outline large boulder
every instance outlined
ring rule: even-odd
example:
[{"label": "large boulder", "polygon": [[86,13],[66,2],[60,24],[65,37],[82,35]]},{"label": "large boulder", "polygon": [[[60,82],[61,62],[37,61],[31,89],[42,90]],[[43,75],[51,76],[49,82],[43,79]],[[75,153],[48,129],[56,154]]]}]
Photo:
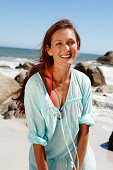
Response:
[{"label": "large boulder", "polygon": [[106,103],[95,99],[92,99],[92,102],[93,106],[104,108],[106,108]]},{"label": "large boulder", "polygon": [[7,99],[18,91],[20,87],[19,83],[15,80],[11,78],[0,73],[0,105],[2,103]]},{"label": "large boulder", "polygon": [[113,151],[113,130],[109,138],[108,144],[109,150]]},{"label": "large boulder", "polygon": [[11,67],[7,65],[0,65],[0,69],[1,68],[11,69]]},{"label": "large boulder", "polygon": [[91,81],[91,85],[95,87],[98,86],[105,85],[106,84],[105,79],[105,78],[102,71],[99,67],[93,66],[92,67],[89,63],[81,62],[82,63],[78,63],[75,67],[75,69],[76,69],[84,73],[89,77]]},{"label": "large boulder", "polygon": [[101,85],[103,86],[99,86],[96,90],[96,92],[109,93],[113,93],[113,86],[111,85]]},{"label": "large boulder", "polygon": [[16,102],[16,100],[13,100],[17,98],[17,94],[14,94],[14,95],[10,97],[6,100],[0,105],[0,113],[3,117],[3,119],[11,119],[12,117],[19,118],[25,118],[25,114],[20,113],[18,106]]},{"label": "large boulder", "polygon": [[22,65],[23,64],[18,64],[20,65],[15,68],[22,68],[26,70],[31,70],[33,66],[34,68],[35,65],[36,64],[27,62],[25,63]]},{"label": "large boulder", "polygon": [[108,64],[113,65],[113,51],[110,51],[105,54],[105,55],[98,58],[97,61],[103,64]]},{"label": "large boulder", "polygon": [[23,72],[21,73],[14,78],[20,85],[22,85],[24,80],[26,76],[26,74],[27,73]]}]

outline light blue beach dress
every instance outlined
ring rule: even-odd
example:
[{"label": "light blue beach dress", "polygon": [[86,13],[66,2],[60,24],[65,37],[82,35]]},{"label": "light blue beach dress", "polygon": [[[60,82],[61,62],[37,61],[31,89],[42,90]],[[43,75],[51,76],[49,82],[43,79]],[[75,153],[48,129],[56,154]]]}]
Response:
[{"label": "light blue beach dress", "polygon": [[[29,131],[28,138],[31,144],[29,155],[29,170],[37,170],[37,167],[34,155],[33,148],[33,144],[40,144],[45,147],[46,157],[48,166],[48,170],[72,170],[74,165],[76,154],[77,144],[77,140],[79,129],[79,124],[86,124],[90,126],[94,125],[94,119],[92,113],[92,107],[91,86],[90,81],[88,77],[83,73],[71,68],[71,78],[67,96],[66,100],[64,104],[60,110],[54,106],[47,91],[43,81],[39,72],[35,73],[28,81],[25,88],[25,95],[24,99],[26,118]],[[87,149],[83,166],[82,170],[96,170],[96,166],[95,159],[93,152],[88,143]],[[61,116],[61,112],[63,112],[63,119]],[[58,114],[60,117],[58,120]]]}]

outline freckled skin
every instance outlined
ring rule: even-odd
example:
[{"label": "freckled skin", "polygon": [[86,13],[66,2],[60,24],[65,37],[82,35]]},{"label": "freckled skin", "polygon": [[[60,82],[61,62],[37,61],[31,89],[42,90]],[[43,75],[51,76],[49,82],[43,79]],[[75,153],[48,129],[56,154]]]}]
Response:
[{"label": "freckled skin", "polygon": [[[53,34],[51,42],[51,46],[48,50],[48,54],[51,56],[53,56],[54,61],[54,65],[60,65],[69,66],[73,64],[79,51],[77,45],[75,34],[73,30],[68,28],[69,29],[61,29],[57,31]],[[69,57],[63,57],[63,58],[60,56],[71,56]]]}]

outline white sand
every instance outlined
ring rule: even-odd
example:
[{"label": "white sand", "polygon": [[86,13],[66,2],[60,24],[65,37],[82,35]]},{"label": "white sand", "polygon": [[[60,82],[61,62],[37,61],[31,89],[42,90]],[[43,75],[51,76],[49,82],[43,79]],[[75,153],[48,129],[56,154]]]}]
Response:
[{"label": "white sand", "polygon": [[[29,147],[30,145],[27,139],[27,133],[28,131],[25,124],[25,120],[23,119],[15,119],[15,118],[7,120],[4,120],[0,118],[0,170],[28,170],[28,159]],[[113,130],[113,123],[108,123],[96,120],[96,125],[90,129],[90,139],[89,137],[90,144],[95,154],[97,165],[97,170],[112,170],[113,168],[113,152],[106,149],[100,146],[102,144],[106,142],[107,142],[112,130]]]},{"label": "white sand", "polygon": [[108,122],[104,121],[95,120],[96,122],[95,126],[91,127],[90,132],[89,141],[94,153],[96,158],[97,170],[113,170],[113,151],[109,151],[109,150],[105,148],[107,147],[103,147],[103,145],[106,146],[104,145],[108,146],[107,143],[111,134],[111,133],[113,130],[113,122],[106,123]]},{"label": "white sand", "polygon": [[14,120],[6,120],[0,119],[0,170],[28,170],[28,157],[29,147],[29,143],[27,139],[27,129],[26,127],[22,122],[18,120],[19,121],[12,119]]}]

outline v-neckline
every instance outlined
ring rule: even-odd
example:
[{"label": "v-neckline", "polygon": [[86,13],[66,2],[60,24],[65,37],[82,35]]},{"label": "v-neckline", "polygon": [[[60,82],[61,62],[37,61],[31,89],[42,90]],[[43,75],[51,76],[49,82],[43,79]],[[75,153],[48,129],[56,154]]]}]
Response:
[{"label": "v-neckline", "polygon": [[70,68],[71,72],[71,76],[69,85],[67,94],[66,99],[64,103],[60,109],[57,108],[53,103],[47,90],[43,80],[39,72],[38,73],[41,80],[46,93],[52,105],[52,107],[56,108],[58,111],[62,111],[64,106],[65,106],[66,102],[67,102],[70,90],[70,88],[72,81],[72,72],[73,74],[72,68]]}]

